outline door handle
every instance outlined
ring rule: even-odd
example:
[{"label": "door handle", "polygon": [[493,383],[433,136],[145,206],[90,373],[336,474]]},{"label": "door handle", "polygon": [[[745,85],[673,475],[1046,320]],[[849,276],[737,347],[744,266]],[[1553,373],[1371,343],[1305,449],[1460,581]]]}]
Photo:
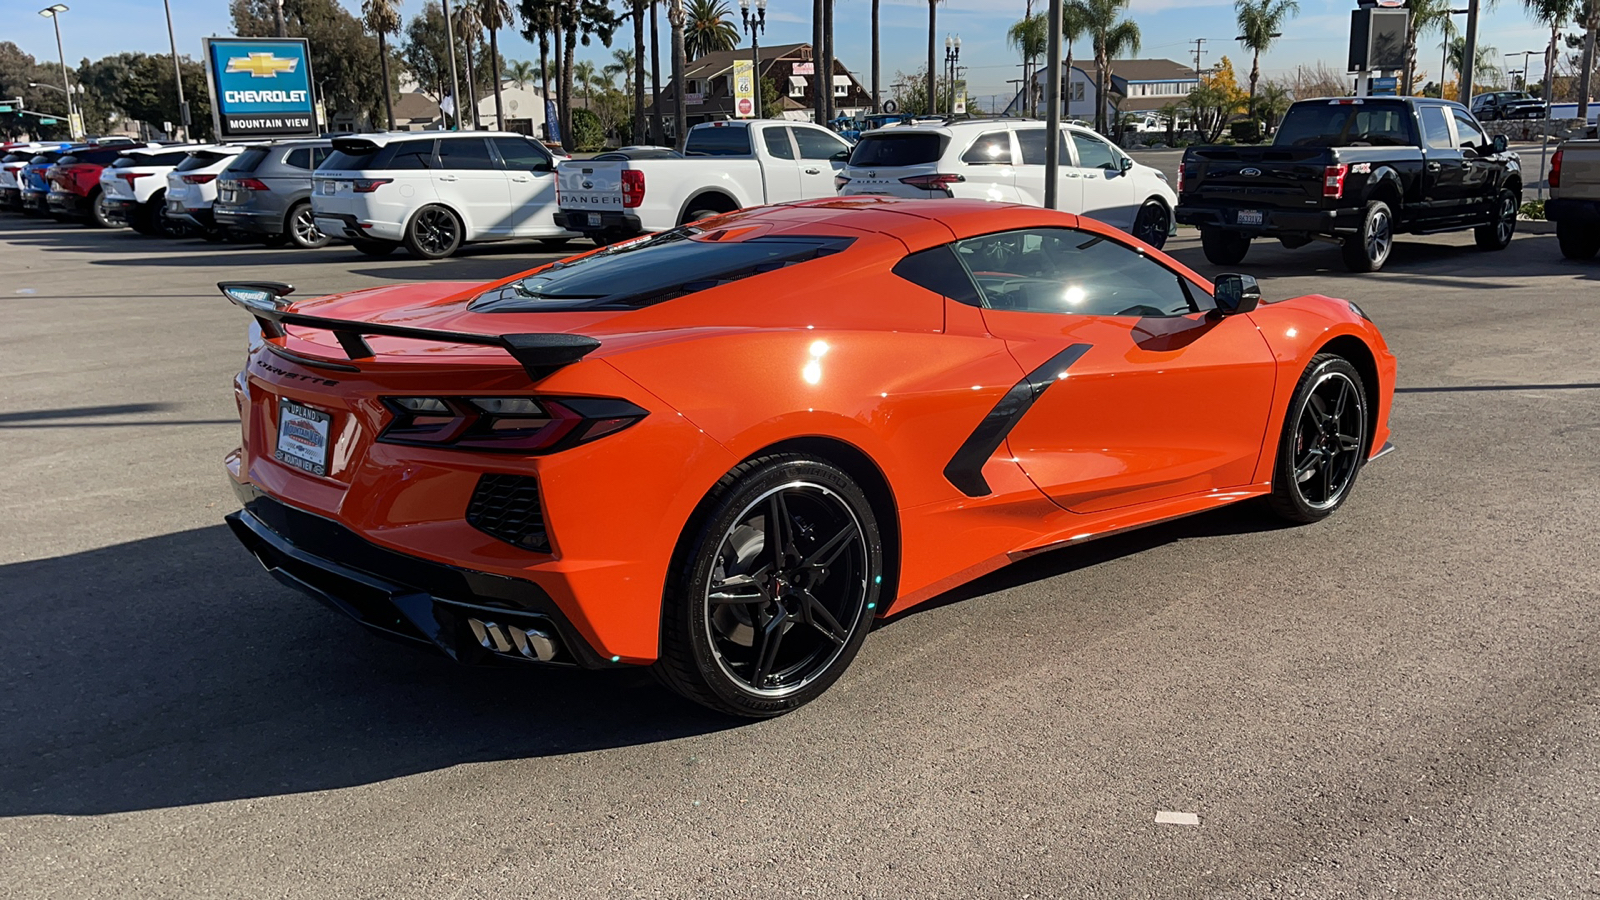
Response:
[{"label": "door handle", "polygon": [[1465,169],[1470,169],[1473,164],[1469,161],[1464,161],[1460,163],[1460,168]]},{"label": "door handle", "polygon": [[816,175],[820,173],[820,169],[813,167],[809,167],[804,170],[806,174]]},{"label": "door handle", "polygon": [[1438,162],[1429,162],[1426,167],[1428,171],[1439,171],[1441,167]]},{"label": "door handle", "polygon": [[456,176],[444,174],[440,174],[439,179],[442,181],[453,182],[458,180]]},{"label": "door handle", "polygon": [[513,182],[525,183],[531,181],[530,177],[524,176],[514,176],[512,179]]},{"label": "door handle", "polygon": [[1081,177],[1079,173],[1073,172],[1064,173],[1065,177],[1072,178],[1076,178]]}]

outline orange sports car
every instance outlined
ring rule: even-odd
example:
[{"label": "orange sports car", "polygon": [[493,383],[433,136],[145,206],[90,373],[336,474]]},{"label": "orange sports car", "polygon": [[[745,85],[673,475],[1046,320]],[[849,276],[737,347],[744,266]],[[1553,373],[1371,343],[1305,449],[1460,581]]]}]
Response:
[{"label": "orange sports car", "polygon": [[1378,330],[1355,303],[1316,295],[1263,303],[1253,278],[1225,274],[1212,283],[1130,236],[1068,213],[982,202],[839,198],[739,211],[544,266],[494,283],[412,283],[291,302],[287,284],[228,281],[222,291],[254,317],[247,362],[235,381],[243,443],[225,461],[244,506],[227,521],[268,571],[383,635],[434,647],[463,662],[652,667],[668,686],[713,709],[745,716],[774,716],[812,700],[842,674],[877,617],[889,616],[1017,559],[1115,532],[1259,497],[1265,510],[1301,523],[1321,519],[1345,502],[1364,464],[1385,450],[1396,363]]}]

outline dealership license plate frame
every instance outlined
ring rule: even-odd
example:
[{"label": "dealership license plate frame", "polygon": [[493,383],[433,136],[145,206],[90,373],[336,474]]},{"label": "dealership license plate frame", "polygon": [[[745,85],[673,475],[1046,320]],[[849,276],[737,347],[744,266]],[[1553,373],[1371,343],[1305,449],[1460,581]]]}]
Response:
[{"label": "dealership license plate frame", "polygon": [[[278,401],[278,418],[277,439],[273,454],[275,459],[293,468],[321,477],[327,477],[329,464],[333,413],[280,397]],[[299,425],[321,438],[320,453],[312,449],[306,449],[301,441],[285,442],[286,430],[295,425]],[[285,447],[293,447],[303,452],[289,452]]]},{"label": "dealership license plate frame", "polygon": [[1240,209],[1236,211],[1236,224],[1240,225],[1255,226],[1259,226],[1264,224],[1264,214],[1261,210],[1249,209]]},{"label": "dealership license plate frame", "polygon": [[587,214],[587,222],[589,227],[600,227],[602,223],[602,217],[600,213],[591,212]]}]

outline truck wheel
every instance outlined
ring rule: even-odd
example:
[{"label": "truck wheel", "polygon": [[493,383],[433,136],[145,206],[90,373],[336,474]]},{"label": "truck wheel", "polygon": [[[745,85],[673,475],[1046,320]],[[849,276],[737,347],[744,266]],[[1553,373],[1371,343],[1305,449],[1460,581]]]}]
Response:
[{"label": "truck wheel", "polygon": [[1567,259],[1586,260],[1595,257],[1600,251],[1600,229],[1592,228],[1585,228],[1577,222],[1566,220],[1557,223],[1557,235],[1562,255]]},{"label": "truck wheel", "polygon": [[1501,250],[1506,248],[1510,243],[1514,234],[1520,205],[1518,195],[1508,189],[1502,189],[1496,197],[1490,221],[1474,230],[1475,243],[1482,250]]},{"label": "truck wheel", "polygon": [[1394,233],[1392,212],[1384,201],[1372,201],[1367,206],[1361,225],[1356,234],[1345,239],[1342,249],[1344,260],[1348,269],[1353,272],[1373,272],[1382,268],[1392,250]]},{"label": "truck wheel", "polygon": [[1251,238],[1241,233],[1215,228],[1201,228],[1201,235],[1204,254],[1209,261],[1218,265],[1234,265],[1242,261],[1247,253],[1251,243]]}]

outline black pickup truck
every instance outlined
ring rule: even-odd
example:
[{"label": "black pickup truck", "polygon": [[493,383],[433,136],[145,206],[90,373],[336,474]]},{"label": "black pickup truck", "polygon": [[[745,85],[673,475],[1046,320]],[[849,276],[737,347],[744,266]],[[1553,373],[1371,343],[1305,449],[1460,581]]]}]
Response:
[{"label": "black pickup truck", "polygon": [[1179,177],[1177,222],[1199,227],[1206,258],[1220,266],[1240,263],[1254,238],[1272,236],[1291,249],[1318,240],[1341,244],[1346,265],[1354,272],[1377,271],[1388,258],[1396,234],[1445,232],[1472,228],[1479,248],[1497,250],[1510,244],[1521,203],[1522,177],[1517,154],[1507,151],[1504,137],[1490,138],[1464,105],[1430,98],[1344,97],[1293,103],[1270,146],[1197,146],[1186,149]]}]

